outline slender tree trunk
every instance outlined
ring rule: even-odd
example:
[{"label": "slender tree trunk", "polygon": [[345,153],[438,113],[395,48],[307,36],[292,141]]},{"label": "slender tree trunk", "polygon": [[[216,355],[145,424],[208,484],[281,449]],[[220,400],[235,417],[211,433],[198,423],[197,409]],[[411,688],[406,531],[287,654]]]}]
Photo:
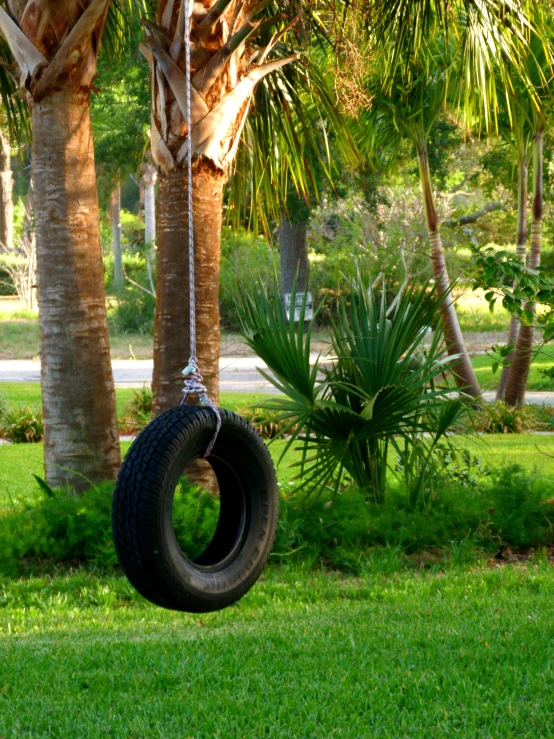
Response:
[{"label": "slender tree trunk", "polygon": [[25,292],[24,290],[26,309],[31,311],[35,309],[35,302],[37,286],[37,258],[36,237],[34,207],[34,191],[31,179],[30,186],[28,192],[23,223],[21,241],[21,247],[28,259]]},{"label": "slender tree trunk", "polygon": [[[521,325],[512,362],[510,368],[505,394],[506,403],[513,406],[523,406],[525,399],[526,387],[532,359],[535,323],[534,318],[531,326]],[[542,133],[535,136],[533,144],[533,175],[534,179],[533,200],[533,221],[531,227],[530,250],[528,266],[533,269],[538,269],[541,259],[543,204],[543,141],[544,137]],[[525,307],[535,315],[536,308],[535,301],[527,302]]]},{"label": "slender tree trunk", "polygon": [[[160,172],[158,198],[157,263],[157,301],[154,346],[154,367],[153,378],[154,414],[158,415],[181,402],[183,385],[182,370],[186,367],[190,354],[189,260],[188,256],[187,177],[184,168],[165,174]],[[193,199],[194,203],[196,326],[198,341],[198,363],[211,399],[217,404],[219,400],[219,360],[220,336],[219,291],[220,246],[225,177],[207,164],[196,165],[193,177]]]},{"label": "slender tree trunk", "polygon": [[154,245],[156,238],[156,203],[155,186],[157,178],[157,171],[154,165],[147,163],[144,166],[144,170],[142,178],[142,183],[144,190],[144,207],[145,229],[145,244]]},{"label": "slender tree trunk", "polygon": [[296,225],[292,223],[282,214],[279,232],[279,242],[281,262],[281,285],[282,293],[291,293],[295,279],[297,281],[297,292],[305,292],[308,286],[309,278],[309,267],[307,237],[307,221],[302,221]]},{"label": "slender tree trunk", "polygon": [[118,178],[117,186],[112,193],[110,200],[110,211],[112,227],[114,262],[114,288],[118,291],[122,289],[124,282],[122,250],[121,207],[121,184]]},{"label": "slender tree trunk", "polygon": [[[426,145],[420,145],[418,149],[418,157],[429,237],[434,276],[439,296],[450,290],[450,285],[440,231],[438,217],[433,192]],[[451,293],[449,293],[442,305],[441,314],[447,349],[449,355],[460,355],[452,366],[457,386],[464,388],[466,393],[478,399],[482,393],[470,359],[460,327]]]},{"label": "slender tree trunk", "polygon": [[65,90],[46,94],[32,109],[33,137],[33,182],[36,207],[38,278],[38,297],[40,310],[42,385],[45,434],[45,469],[47,482],[54,487],[69,485],[81,489],[91,482],[115,478],[120,464],[120,452],[106,315],[102,260],[99,231],[97,194],[88,93]]},{"label": "slender tree trunk", "polygon": [[[528,175],[528,165],[526,151],[520,157],[518,168],[519,189],[518,199],[517,237],[516,254],[523,263],[526,257],[527,237],[528,232],[527,213]],[[495,401],[503,401],[510,370],[510,363],[503,366]],[[517,315],[513,315],[511,319],[510,328],[508,338],[508,346],[516,346],[518,339],[520,327],[520,322]],[[511,352],[507,360],[511,363],[514,357],[514,352]]]},{"label": "slender tree trunk", "polygon": [[9,143],[5,135],[0,130],[0,244],[9,249],[13,249],[13,179],[11,167],[11,152]]}]

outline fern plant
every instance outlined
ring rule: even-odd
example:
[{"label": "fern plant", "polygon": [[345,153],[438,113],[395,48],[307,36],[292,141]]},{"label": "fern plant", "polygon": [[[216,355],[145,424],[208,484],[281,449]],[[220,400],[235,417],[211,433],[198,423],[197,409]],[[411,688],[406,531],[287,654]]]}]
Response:
[{"label": "fern plant", "polygon": [[[447,298],[429,286],[405,291],[388,317],[385,291],[379,300],[372,288],[366,286],[360,275],[352,286],[351,301],[340,305],[337,319],[332,328],[331,355],[310,362],[310,348],[313,322],[304,330],[304,307],[296,325],[293,317],[286,319],[280,300],[271,301],[263,286],[242,290],[237,305],[242,332],[248,344],[272,371],[261,373],[283,394],[259,405],[276,413],[274,419],[281,427],[280,434],[289,436],[283,454],[298,441],[301,449],[297,490],[310,489],[317,493],[331,485],[336,493],[347,476],[377,504],[385,500],[389,456],[416,454],[418,474],[413,474],[412,504],[416,505],[425,489],[424,479],[436,455],[431,453],[467,410],[461,399],[452,397],[445,374],[456,357],[445,357],[439,318],[442,302]],[[425,342],[431,328],[432,334],[429,346]]]}]

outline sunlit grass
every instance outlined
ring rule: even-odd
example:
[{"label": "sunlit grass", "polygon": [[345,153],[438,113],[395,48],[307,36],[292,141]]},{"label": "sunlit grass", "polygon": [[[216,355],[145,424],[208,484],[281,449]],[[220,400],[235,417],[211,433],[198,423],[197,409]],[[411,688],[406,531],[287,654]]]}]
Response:
[{"label": "sunlit grass", "polygon": [[554,660],[551,625],[554,614],[554,580],[551,567],[540,563],[525,569],[448,569],[415,576],[410,571],[386,577],[379,557],[359,579],[299,569],[271,567],[257,586],[237,605],[225,611],[201,616],[168,612],[145,603],[123,578],[99,577],[82,571],[59,577],[0,582],[0,737],[119,739],[286,737],[338,737],[349,739],[368,737],[427,739],[432,736],[489,737],[540,739],[552,735]]}]

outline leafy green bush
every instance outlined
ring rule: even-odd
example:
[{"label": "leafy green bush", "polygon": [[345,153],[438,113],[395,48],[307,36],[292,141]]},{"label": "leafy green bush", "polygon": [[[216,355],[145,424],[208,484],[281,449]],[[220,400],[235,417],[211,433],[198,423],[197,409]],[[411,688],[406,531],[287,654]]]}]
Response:
[{"label": "leafy green bush", "polygon": [[194,560],[205,550],[212,539],[215,532],[219,516],[219,497],[212,494],[194,485],[190,485],[186,479],[182,477],[175,492],[173,508],[173,523],[176,536],[182,550],[188,558]]},{"label": "leafy green bush", "polygon": [[119,297],[115,306],[109,310],[108,318],[111,330],[116,333],[135,333],[149,335],[153,335],[156,300],[154,296],[142,289],[132,286],[126,286]]},{"label": "leafy green bush", "polygon": [[503,544],[519,550],[554,543],[554,501],[545,501],[552,491],[552,482],[517,465],[512,465],[497,470],[476,485],[464,485],[455,480],[447,481],[436,491],[434,503],[427,511],[410,506],[408,490],[397,484],[393,486],[384,504],[377,506],[367,500],[354,488],[346,489],[334,499],[321,497],[315,502],[291,488],[283,492],[280,519],[274,553],[276,559],[295,557],[306,558],[314,562],[322,560],[341,569],[359,571],[368,552],[377,547],[392,547],[408,554],[420,551],[438,550],[474,547],[493,551]]},{"label": "leafy green bush", "polygon": [[510,406],[503,402],[494,402],[496,403],[485,404],[483,408],[475,413],[473,417],[473,421],[475,430],[482,433],[493,434],[508,434],[521,433],[531,428],[530,413],[528,407],[521,408]]},{"label": "leafy green bush", "polygon": [[[61,562],[92,563],[102,567],[113,567],[117,560],[112,540],[111,515],[113,483],[105,483],[93,487],[81,495],[77,495],[70,491],[51,490],[44,482],[39,480],[41,494],[33,504],[28,504],[17,510],[6,510],[0,514],[0,573],[17,574],[23,559],[28,563],[46,559]],[[175,496],[173,514],[176,533],[183,550],[191,557],[201,552],[211,537],[219,510],[219,499],[182,480]]]},{"label": "leafy green bush", "polygon": [[472,418],[473,427],[478,433],[493,434],[517,434],[529,431],[554,431],[554,410],[551,406],[530,404],[519,407],[510,406],[503,402],[494,402],[496,403],[485,404],[483,408],[473,413]]},{"label": "leafy green bush", "polygon": [[[140,284],[149,285],[150,281],[148,276],[146,264],[146,256],[141,250],[137,249],[132,250],[125,249],[122,256],[124,272],[131,279]],[[113,287],[114,271],[114,256],[112,251],[103,257],[105,285],[108,291],[111,291]]]},{"label": "leafy green bush", "polygon": [[[493,551],[503,544],[517,549],[541,546],[554,542],[554,503],[545,499],[551,495],[552,482],[515,464],[498,470],[478,485],[461,485],[455,480],[442,485],[429,509],[412,508],[407,490],[398,483],[393,484],[384,504],[376,506],[351,486],[334,498],[322,496],[314,502],[291,486],[281,489],[281,512],[273,555],[273,561],[288,561],[293,558],[308,564],[324,563],[345,571],[360,572],[378,551],[393,552],[395,561],[418,552],[448,551],[459,558],[473,547]],[[13,575],[41,561],[90,563],[105,568],[115,566],[116,560],[111,531],[111,504],[113,484],[107,483],[95,487],[79,496],[67,491],[53,491],[40,480],[41,494],[35,502],[19,509],[0,512],[0,573]],[[175,494],[173,513],[175,532],[183,551],[192,559],[202,552],[212,537],[219,516],[219,498],[181,480]]]},{"label": "leafy green bush", "polygon": [[259,281],[265,284],[273,285],[273,278],[279,267],[279,256],[278,251],[274,250],[263,237],[257,237],[244,231],[234,232],[227,228],[223,234],[221,251],[220,300],[221,324],[226,330],[233,331],[238,330],[235,302],[239,293],[238,275],[242,282],[249,284]]},{"label": "leafy green bush", "polygon": [[18,409],[8,409],[3,411],[0,416],[0,436],[5,439],[13,443],[38,443],[43,440],[44,430],[42,415],[42,411],[26,406]]},{"label": "leafy green bush", "polygon": [[120,430],[128,434],[135,434],[144,428],[152,420],[153,398],[152,390],[146,386],[141,389],[134,391],[132,399],[126,404],[123,410],[123,417],[120,421]]},{"label": "leafy green bush", "polygon": [[552,497],[553,489],[552,483],[527,470],[516,463],[494,471],[485,492],[491,506],[489,510],[492,528],[502,541],[512,547],[521,548],[541,545],[552,542],[554,530],[554,503],[545,499]]},{"label": "leafy green bush", "polygon": [[399,547],[404,553],[447,547],[453,541],[460,541],[470,538],[478,547],[491,543],[486,500],[473,489],[464,488],[452,483],[443,485],[431,509],[425,511],[411,507],[408,493],[398,485],[392,488],[384,504],[378,506],[368,501],[353,487],[345,490],[333,500],[320,498],[312,503],[307,503],[302,495],[287,495],[282,505],[275,551],[277,558],[293,556],[308,557],[314,561],[323,560],[342,569],[357,571],[361,565],[361,559],[374,547]]},{"label": "leafy green bush", "polygon": [[[288,425],[278,418],[278,414],[259,407],[244,406],[236,409],[236,413],[245,419],[248,423],[252,425],[260,436],[265,439],[272,439],[278,437]],[[289,429],[289,433],[293,433],[294,429]]]}]

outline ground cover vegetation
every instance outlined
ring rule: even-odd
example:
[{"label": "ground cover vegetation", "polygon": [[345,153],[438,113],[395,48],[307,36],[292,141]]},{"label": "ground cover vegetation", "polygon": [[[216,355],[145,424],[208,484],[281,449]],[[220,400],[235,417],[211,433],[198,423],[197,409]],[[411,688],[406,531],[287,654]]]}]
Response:
[{"label": "ground cover vegetation", "polygon": [[[434,733],[539,738],[549,734],[552,719],[550,622],[552,618],[553,584],[550,566],[538,562],[522,569],[462,569],[455,565],[417,577],[410,573],[388,576],[395,554],[387,553],[356,579],[291,567],[272,568],[239,605],[219,613],[197,616],[171,613],[145,603],[124,580],[84,571],[0,583],[0,627],[2,690],[0,729],[5,737],[62,735],[66,737],[153,737],[185,735],[194,737],[259,735],[300,737],[323,734],[351,738],[372,734],[393,738],[400,734],[423,739]],[[136,701],[139,692],[149,700]]]}]

